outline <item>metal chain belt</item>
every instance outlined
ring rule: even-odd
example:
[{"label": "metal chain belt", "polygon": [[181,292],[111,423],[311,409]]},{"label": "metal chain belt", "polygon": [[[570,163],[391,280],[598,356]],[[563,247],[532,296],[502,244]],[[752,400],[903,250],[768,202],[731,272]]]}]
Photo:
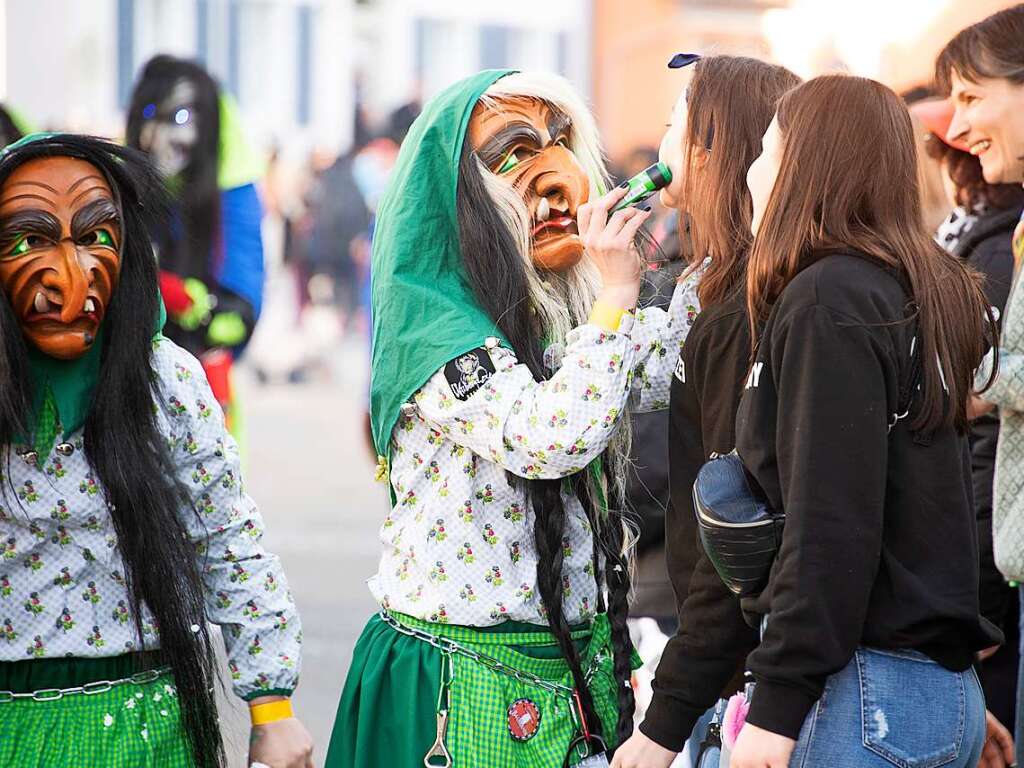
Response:
[{"label": "metal chain belt", "polygon": [[[444,652],[462,655],[494,671],[504,674],[521,682],[533,685],[554,694],[562,696],[571,700],[574,694],[574,688],[546,680],[508,665],[495,658],[467,647],[455,641],[404,625],[385,611],[381,611],[380,615],[383,621],[400,633],[423,641]],[[606,658],[604,651],[600,649],[595,655],[585,675],[585,683],[589,686],[600,665]]]},{"label": "metal chain belt", "polygon": [[171,671],[171,667],[162,667],[134,674],[130,677],[112,681],[106,680],[89,683],[82,686],[62,689],[53,688],[40,690],[29,693],[17,693],[10,691],[0,691],[0,704],[8,703],[21,699],[30,699],[36,701],[56,701],[68,696],[83,694],[87,696],[108,692],[114,688],[124,685],[142,685],[152,682]]}]

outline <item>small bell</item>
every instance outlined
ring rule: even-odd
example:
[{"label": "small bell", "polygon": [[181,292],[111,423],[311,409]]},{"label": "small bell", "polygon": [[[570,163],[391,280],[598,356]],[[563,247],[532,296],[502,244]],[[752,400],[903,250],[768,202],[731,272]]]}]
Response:
[{"label": "small bell", "polygon": [[55,450],[61,455],[66,457],[70,456],[74,453],[75,449],[74,445],[68,442],[63,442],[56,445]]},{"label": "small bell", "polygon": [[485,338],[485,347],[489,350],[494,349],[500,345],[500,339],[494,336]]},{"label": "small bell", "polygon": [[30,450],[26,452],[18,455],[22,458],[28,465],[35,465],[38,460],[38,454],[35,450]]}]

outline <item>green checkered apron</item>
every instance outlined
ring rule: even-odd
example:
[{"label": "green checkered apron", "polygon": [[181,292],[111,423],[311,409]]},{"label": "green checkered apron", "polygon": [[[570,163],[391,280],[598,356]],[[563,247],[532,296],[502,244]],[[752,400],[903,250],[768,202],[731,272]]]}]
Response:
[{"label": "green checkered apron", "polygon": [[[578,731],[570,697],[541,687],[529,680],[532,676],[571,690],[573,679],[551,633],[540,627],[527,631],[432,624],[393,612],[386,617],[378,615],[370,620],[357,644],[337,714],[325,768],[421,768],[437,737],[437,717],[442,676],[450,680],[449,714],[444,742],[454,768],[485,766],[489,768],[560,768]],[[590,689],[608,746],[612,746],[618,716],[617,693],[607,617],[599,614],[589,628],[572,633],[581,653],[583,670],[590,672]],[[540,716],[536,734],[522,742],[511,737],[509,707],[524,698],[533,704]],[[409,630],[452,641],[493,661],[484,662],[460,653],[445,654],[434,644],[401,631]],[[520,677],[494,667],[494,661],[518,672]],[[388,619],[401,625],[401,630],[388,623]]]},{"label": "green checkered apron", "polygon": [[135,660],[128,655],[101,659],[50,659],[0,663],[0,764],[6,768],[79,768],[99,765],[105,768],[185,768],[192,765],[191,751],[180,723],[179,705],[173,679],[168,671],[155,671],[133,675]]}]

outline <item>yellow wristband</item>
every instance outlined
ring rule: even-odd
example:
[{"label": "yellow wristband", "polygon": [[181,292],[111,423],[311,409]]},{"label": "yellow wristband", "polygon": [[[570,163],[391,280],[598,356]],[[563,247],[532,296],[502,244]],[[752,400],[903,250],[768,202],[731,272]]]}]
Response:
[{"label": "yellow wristband", "polygon": [[622,318],[627,311],[619,307],[608,304],[599,300],[594,302],[589,319],[589,323],[597,326],[611,332],[617,331]]},{"label": "yellow wristband", "polygon": [[257,705],[250,708],[250,712],[251,722],[253,726],[258,726],[294,717],[291,701],[289,698],[276,701]]}]

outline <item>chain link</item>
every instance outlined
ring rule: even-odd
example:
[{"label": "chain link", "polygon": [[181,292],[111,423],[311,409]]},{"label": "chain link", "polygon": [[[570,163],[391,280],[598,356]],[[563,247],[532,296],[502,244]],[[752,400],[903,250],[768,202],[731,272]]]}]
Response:
[{"label": "chain link", "polygon": [[62,700],[65,696],[82,695],[90,696],[104,693],[123,685],[134,685],[141,686],[152,682],[171,671],[171,667],[163,667],[137,673],[127,678],[112,681],[106,680],[92,682],[81,686],[63,689],[53,688],[43,689],[28,693],[17,693],[10,691],[0,691],[0,704],[10,703],[20,699],[30,699],[38,702],[55,701]]},{"label": "chain link", "polygon": [[[506,675],[520,682],[532,685],[571,701],[574,693],[574,688],[550,681],[512,667],[491,656],[477,651],[447,638],[404,625],[384,610],[379,613],[383,621],[400,633],[423,641],[443,652],[456,654],[466,657],[490,670]],[[589,685],[606,656],[603,650],[599,650],[593,658],[584,678],[586,684]]]}]

